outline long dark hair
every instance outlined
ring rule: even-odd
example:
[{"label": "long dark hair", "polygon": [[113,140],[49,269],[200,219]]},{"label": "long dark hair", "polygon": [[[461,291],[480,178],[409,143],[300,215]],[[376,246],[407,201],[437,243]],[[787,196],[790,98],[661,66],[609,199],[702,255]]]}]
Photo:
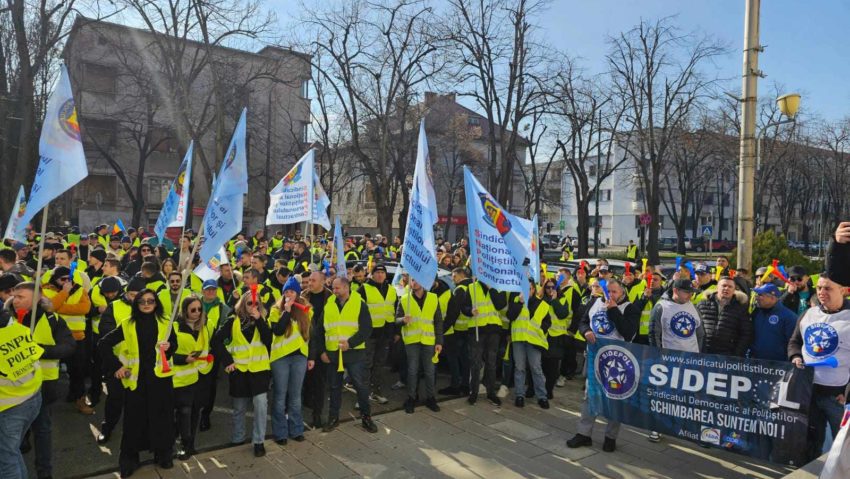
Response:
[{"label": "long dark hair", "polygon": [[194,302],[198,302],[201,309],[201,317],[199,323],[199,329],[203,328],[206,320],[200,298],[193,295],[183,298],[183,300],[180,306],[180,322],[184,324],[189,325],[187,320],[188,316],[189,308]]},{"label": "long dark hair", "polygon": [[132,314],[134,318],[144,314],[139,308],[139,304],[141,300],[146,294],[150,294],[154,297],[156,304],[153,314],[158,318],[163,317],[163,307],[161,302],[154,291],[148,288],[145,288],[138,292],[138,293],[134,299],[132,306]]}]

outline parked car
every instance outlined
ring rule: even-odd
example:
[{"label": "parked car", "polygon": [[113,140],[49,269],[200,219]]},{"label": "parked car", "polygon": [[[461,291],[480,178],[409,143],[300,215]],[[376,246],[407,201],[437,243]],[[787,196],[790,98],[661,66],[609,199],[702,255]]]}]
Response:
[{"label": "parked car", "polygon": [[727,252],[732,250],[737,247],[737,242],[733,241],[715,239],[711,240],[711,248],[709,248],[709,242],[703,238],[695,238],[691,240],[689,250],[700,252],[705,252],[710,250],[716,252]]},{"label": "parked car", "polygon": [[[658,249],[665,251],[676,251],[678,244],[678,239],[675,237],[662,237],[658,239]],[[691,240],[685,237],[685,244],[684,246],[686,250],[691,249]]]},{"label": "parked car", "polygon": [[551,233],[542,234],[540,239],[542,244],[545,249],[559,249],[562,243],[562,238],[559,234]]}]

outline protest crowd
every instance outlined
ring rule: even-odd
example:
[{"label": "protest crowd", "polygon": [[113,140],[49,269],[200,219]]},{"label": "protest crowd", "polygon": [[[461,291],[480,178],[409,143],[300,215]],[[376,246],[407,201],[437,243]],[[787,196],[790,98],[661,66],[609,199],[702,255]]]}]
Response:
[{"label": "protest crowd", "polygon": [[[44,350],[39,360],[41,373],[3,384],[0,417],[20,433],[2,436],[2,467],[12,471],[33,442],[38,477],[51,477],[51,410],[62,397],[82,414],[91,415],[100,403],[104,413],[97,443],[110,443],[112,430],[123,420],[119,462],[122,477],[130,476],[140,463],[140,452],[151,450],[159,467],[172,467],[172,455],[185,460],[193,455],[195,436],[210,429],[217,381],[228,380],[233,403],[232,444],[251,442],[256,457],[264,454],[266,416],[271,415],[272,437],[278,444],[304,440],[306,422],[314,431],[330,432],[339,424],[341,388],[354,387],[364,431],[378,431],[370,413],[370,401],[385,403],[383,388],[406,389],[405,412],[414,413],[417,404],[439,412],[438,397],[464,397],[472,405],[482,396],[498,407],[511,387],[514,407],[523,408],[529,399],[544,409],[564,382],[585,377],[584,348],[602,337],[668,349],[792,362],[800,367],[819,358],[804,342],[808,328],[829,323],[839,332],[838,368],[816,369],[810,420],[810,458],[820,454],[827,426],[836,436],[850,380],[850,354],[846,348],[850,327],[850,304],[846,298],[850,275],[850,223],[842,223],[830,245],[826,272],[812,274],[801,267],[790,267],[784,282],[779,271],[756,271],[754,283],[746,274],[734,274],[721,256],[714,272],[701,262],[690,268],[683,266],[668,279],[653,265],[631,268],[616,278],[605,260],[544,273],[525,304],[517,293],[498,292],[469,276],[467,239],[452,244],[437,238],[438,262],[451,276],[452,289],[441,276],[431,285],[420,285],[402,272],[390,281],[386,265],[396,265],[402,253],[402,239],[370,234],[344,241],[345,274],[339,275],[327,239],[300,234],[285,238],[281,229],[268,239],[261,230],[229,240],[219,279],[203,280],[193,273],[184,281],[178,266],[191,260],[191,270],[201,262],[197,254],[188,260],[195,234],[189,229],[171,251],[140,227],[112,234],[106,224],[90,234],[48,232],[45,237],[33,340]],[[0,330],[29,328],[39,237],[30,229],[28,242],[6,242],[0,252],[0,298],[4,303]],[[569,447],[589,446],[594,419],[583,404],[578,434],[566,441]],[[452,380],[448,387],[435,391],[435,357],[447,363]],[[396,384],[382,384],[380,370],[393,359],[401,362]],[[696,320],[689,334],[677,334],[675,320],[683,310]],[[619,424],[608,421],[603,451],[614,451]],[[178,316],[170,336],[164,336],[169,313],[176,301]],[[245,429],[245,415],[250,403],[255,417],[250,435]],[[67,391],[57,387],[61,370],[70,376]],[[650,432],[649,441],[661,441],[660,434]],[[305,402],[313,417],[302,417]]]},{"label": "protest crowd", "polygon": [[[272,440],[279,445],[305,440],[305,434],[331,433],[340,425],[343,389],[355,392],[362,430],[377,434],[371,403],[387,403],[386,388],[405,391],[404,412],[414,415],[418,405],[439,413],[438,398],[464,398],[471,406],[485,401],[499,408],[509,396],[515,408],[550,408],[550,402],[567,381],[588,379],[577,434],[565,441],[569,448],[589,446],[596,417],[615,401],[623,408],[642,380],[660,384],[680,370],[657,362],[640,377],[632,348],[734,359],[806,371],[807,415],[803,454],[808,461],[820,456],[828,427],[837,445],[850,376],[850,222],[839,224],[829,245],[824,272],[774,263],[754,272],[733,269],[722,255],[714,265],[678,261],[673,272],[638,258],[634,243],[627,248],[631,262],[617,275],[607,260],[542,265],[536,221],[516,217],[500,206],[466,167],[463,174],[470,236],[453,243],[434,237],[437,204],[427,169],[427,143],[422,122],[405,237],[344,235],[339,216],[332,228],[327,213],[328,201],[316,174],[312,149],[273,188],[265,228],[243,229],[243,199],[248,190],[245,108],[215,180],[197,236],[186,222],[192,150],[191,144],[153,230],[103,224],[92,230],[46,228],[51,202],[88,174],[80,137],[57,112],[75,108],[65,68],[51,97],[39,147],[41,161],[27,199],[20,193],[0,248],[0,478],[29,478],[24,454],[33,454],[37,478],[53,476],[51,408],[72,407],[87,417],[102,411],[97,444],[119,443],[118,466],[121,478],[133,476],[147,451],[160,469],[194,456],[197,436],[216,426],[211,417],[219,381],[226,381],[232,407],[231,444],[249,444],[256,457],[264,456],[269,415]],[[719,397],[743,393],[751,379],[715,371],[703,388]],[[725,439],[711,426],[695,439],[703,444],[741,446],[741,435]],[[614,452],[620,422],[608,413],[602,451]],[[447,365],[450,385],[435,391],[436,367]],[[398,370],[398,381],[384,385],[386,365]],[[665,410],[696,414],[665,401],[654,401]],[[768,429],[776,424],[743,418],[739,420]],[[649,441],[658,441],[667,429],[646,432]],[[266,227],[289,225],[283,229],[266,238]],[[801,402],[778,396],[780,407]],[[253,416],[250,433],[246,427],[249,408]],[[32,224],[41,211],[41,228]],[[121,438],[112,437],[120,421]]]}]

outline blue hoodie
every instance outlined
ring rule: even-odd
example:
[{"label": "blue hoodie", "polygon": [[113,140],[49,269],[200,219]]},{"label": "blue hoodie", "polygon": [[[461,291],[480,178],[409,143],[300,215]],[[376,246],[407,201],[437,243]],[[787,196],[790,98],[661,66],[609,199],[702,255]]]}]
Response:
[{"label": "blue hoodie", "polygon": [[756,308],[752,315],[754,330],[754,341],[750,348],[749,357],[759,359],[782,361],[788,361],[787,347],[790,339],[794,332],[797,321],[797,315],[778,301],[772,309]]}]

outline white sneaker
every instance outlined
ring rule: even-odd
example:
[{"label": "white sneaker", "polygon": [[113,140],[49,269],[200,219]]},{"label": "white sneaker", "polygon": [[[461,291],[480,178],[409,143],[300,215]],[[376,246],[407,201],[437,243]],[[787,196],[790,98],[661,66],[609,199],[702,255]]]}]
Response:
[{"label": "white sneaker", "polygon": [[479,384],[479,388],[478,393],[480,395],[485,395],[487,394],[487,390],[485,386],[483,384]]},{"label": "white sneaker", "polygon": [[353,384],[347,383],[345,383],[342,388],[351,393],[356,394],[356,390]]},{"label": "white sneaker", "polygon": [[651,442],[656,443],[660,442],[661,438],[661,435],[655,431],[651,431],[647,439]]},{"label": "white sneaker", "polygon": [[360,406],[358,401],[355,401],[354,405],[354,409],[356,410],[360,410]]},{"label": "white sneaker", "polygon": [[508,396],[509,392],[509,390],[507,386],[503,385],[501,385],[498,390],[496,395],[500,398],[504,398]]},{"label": "white sneaker", "polygon": [[559,376],[559,377],[556,382],[556,387],[564,387],[566,383],[566,378],[563,376]]},{"label": "white sneaker", "polygon": [[404,389],[406,386],[406,384],[400,381],[398,381],[390,387],[393,390],[397,390]]},{"label": "white sneaker", "polygon": [[378,394],[373,393],[370,395],[370,399],[382,405],[386,404],[390,401],[387,398]]}]

